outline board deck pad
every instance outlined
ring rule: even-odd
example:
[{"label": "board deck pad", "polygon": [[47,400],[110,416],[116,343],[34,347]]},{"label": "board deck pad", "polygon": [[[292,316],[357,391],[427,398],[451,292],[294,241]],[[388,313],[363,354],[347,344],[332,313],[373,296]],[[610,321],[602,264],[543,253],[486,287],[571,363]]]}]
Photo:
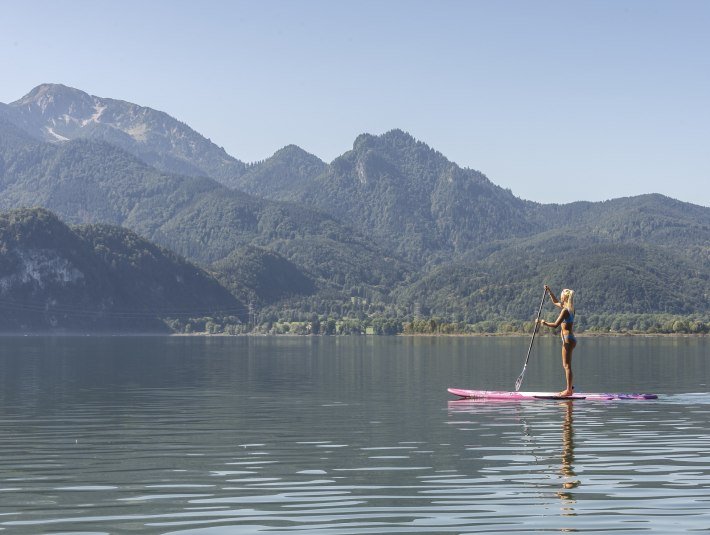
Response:
[{"label": "board deck pad", "polygon": [[562,400],[596,400],[600,401],[611,400],[646,400],[659,398],[656,394],[631,393],[575,393],[570,396],[561,396],[555,392],[530,392],[470,390],[455,388],[448,388],[448,392],[465,399],[480,400],[530,400],[539,399]]}]

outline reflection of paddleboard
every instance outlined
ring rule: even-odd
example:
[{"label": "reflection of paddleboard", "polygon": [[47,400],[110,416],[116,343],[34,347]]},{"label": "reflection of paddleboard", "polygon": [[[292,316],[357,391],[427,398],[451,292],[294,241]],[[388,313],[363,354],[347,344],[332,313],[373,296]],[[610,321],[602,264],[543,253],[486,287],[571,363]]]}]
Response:
[{"label": "reflection of paddleboard", "polygon": [[456,388],[449,388],[448,391],[453,394],[462,398],[478,400],[525,400],[542,399],[565,400],[569,399],[574,400],[640,400],[657,399],[658,395],[654,394],[622,393],[575,393],[570,396],[561,396],[557,393],[553,392],[517,392],[473,390],[460,389]]}]

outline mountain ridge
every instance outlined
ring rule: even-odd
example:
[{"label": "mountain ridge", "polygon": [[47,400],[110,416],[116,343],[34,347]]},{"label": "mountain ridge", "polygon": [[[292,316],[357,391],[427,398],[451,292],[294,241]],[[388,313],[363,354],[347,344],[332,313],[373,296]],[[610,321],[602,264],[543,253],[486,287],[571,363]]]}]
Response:
[{"label": "mountain ridge", "polygon": [[[663,285],[688,293],[691,286],[673,286],[674,271],[695,284],[700,294],[707,297],[710,259],[710,209],[655,194],[592,202],[545,204],[520,199],[478,171],[460,166],[402,129],[357,136],[352,148],[328,164],[294,145],[288,145],[263,162],[246,165],[244,173],[231,178],[227,189],[215,177],[182,175],[158,171],[137,154],[105,139],[78,136],[75,140],[43,143],[20,127],[30,120],[17,117],[17,109],[0,105],[0,207],[10,208],[34,202],[48,206],[72,223],[104,221],[123,225],[220,273],[235,294],[277,311],[289,306],[289,315],[325,310],[363,314],[360,303],[366,300],[368,314],[412,314],[413,303],[438,314],[447,311],[446,302],[472,308],[472,316],[522,313],[523,302],[532,299],[530,288],[546,282],[566,284],[559,266],[565,266],[596,309],[609,312],[609,296],[574,277],[589,265],[589,277],[599,283],[619,279],[641,310],[686,312],[682,304],[667,297]],[[240,282],[248,279],[263,290],[268,272],[275,279],[287,273],[273,296],[264,291],[262,298]],[[300,280],[298,292],[288,292],[287,277]],[[654,292],[660,297],[656,310],[647,301]],[[634,255],[640,255],[646,265],[634,266]],[[516,304],[511,308],[495,304],[500,300]],[[171,154],[158,152],[156,158],[166,160]],[[473,292],[474,301],[459,292]],[[185,165],[200,166],[188,158]],[[288,305],[279,305],[279,299],[288,299]]]},{"label": "mountain ridge", "polygon": [[[357,137],[351,150],[338,157],[326,167],[323,173],[301,187],[288,189],[288,184],[281,183],[284,189],[269,196],[305,204],[338,217],[376,237],[409,259],[421,259],[425,251],[434,251],[434,257],[460,253],[485,241],[530,234],[529,202],[517,198],[509,191],[495,185],[481,172],[460,167],[439,152],[400,129],[395,129],[381,135],[363,134]],[[490,223],[503,218],[508,221],[504,227]]]},{"label": "mountain ridge", "polygon": [[[35,143],[0,151],[4,166],[0,178],[0,210],[36,205],[50,209],[71,224],[103,222],[128,227],[148,239],[206,266],[229,255],[233,250],[249,245],[268,247],[292,260],[308,273],[342,287],[349,280],[375,285],[390,285],[401,277],[405,264],[379,250],[362,235],[328,215],[292,203],[264,200],[226,187],[211,178],[169,174],[158,171],[134,156],[111,144],[82,139],[57,144]],[[360,262],[345,261],[343,253],[349,247],[352,256],[360,258]],[[363,269],[363,262],[371,263],[371,270]]]}]

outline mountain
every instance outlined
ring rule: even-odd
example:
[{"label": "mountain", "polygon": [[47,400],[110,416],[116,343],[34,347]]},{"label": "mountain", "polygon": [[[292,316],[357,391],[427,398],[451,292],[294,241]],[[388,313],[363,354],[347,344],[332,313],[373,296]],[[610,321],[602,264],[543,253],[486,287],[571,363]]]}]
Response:
[{"label": "mountain", "polygon": [[[580,319],[594,314],[707,312],[710,274],[710,209],[653,194],[598,202],[578,202],[564,205],[536,203],[517,198],[476,170],[462,168],[431,147],[400,130],[358,136],[351,149],[328,164],[290,144],[268,159],[224,176],[202,164],[202,151],[180,153],[181,161],[198,176],[165,172],[148,165],[133,141],[127,144],[108,136],[93,136],[93,129],[106,127],[102,120],[111,106],[76,90],[53,86],[35,90],[17,103],[0,106],[0,208],[40,205],[53,210],[71,224],[105,222],[130,228],[138,234],[209,268],[237,297],[269,310],[269,317],[356,316],[363,322],[372,317],[411,317],[412,311],[474,321],[496,318],[526,318],[542,283],[579,289]],[[152,162],[166,162],[177,157],[172,143],[152,143]],[[135,132],[122,121],[111,121],[111,132],[120,138]],[[145,132],[162,132],[158,120],[146,125]],[[76,139],[61,142],[53,133]]]},{"label": "mountain", "polygon": [[[616,242],[645,243],[668,246],[680,250],[685,253],[691,253],[691,249],[705,249],[706,254],[710,239],[710,208],[680,201],[658,194],[647,194],[634,197],[620,198],[598,203],[573,203],[561,209],[566,213],[560,217],[572,227],[580,227],[592,236]],[[553,212],[561,207],[552,207]]]},{"label": "mountain", "polygon": [[[381,243],[412,260],[442,258],[467,251],[480,244],[494,240],[530,235],[533,231],[528,212],[530,204],[515,197],[510,192],[495,185],[480,172],[461,168],[436,151],[401,130],[393,130],[381,136],[363,134],[356,139],[352,150],[339,157],[317,174],[318,168],[309,169],[310,177],[304,176],[298,180],[281,180],[285,175],[281,169],[266,162],[249,173],[258,174],[261,183],[269,184],[269,188],[262,188],[258,193],[272,199],[288,200],[308,205],[337,217],[372,236]],[[243,186],[246,191],[253,191],[248,184]]]},{"label": "mountain", "polygon": [[167,250],[158,247],[126,229],[107,225],[92,225],[70,228],[49,211],[37,208],[16,210],[0,213],[0,329],[5,332],[50,331],[80,332],[93,331],[169,332],[163,319],[200,315],[227,314],[247,320],[247,308],[204,271]]},{"label": "mountain", "polygon": [[551,284],[558,295],[562,287],[572,287],[577,293],[576,305],[582,312],[579,318],[583,325],[591,314],[615,315],[632,313],[643,314],[710,314],[710,279],[707,264],[699,264],[690,257],[663,246],[644,244],[620,243],[587,236],[581,237],[558,230],[554,230],[496,251],[480,261],[460,261],[439,266],[423,276],[412,284],[395,290],[395,299],[402,304],[417,302],[425,313],[442,317],[458,316],[463,321],[474,323],[493,318],[528,320],[532,317],[543,283]]},{"label": "mountain", "polygon": [[[205,266],[228,256],[235,250],[250,245],[269,248],[281,254],[327,286],[341,289],[349,295],[351,286],[363,284],[375,287],[390,287],[400,280],[409,267],[366,237],[331,216],[291,203],[269,201],[230,189],[209,178],[163,173],[117,147],[108,143],[82,139],[57,144],[28,140],[0,149],[0,210],[28,206],[42,206],[54,212],[70,224],[107,223],[128,227],[146,238]],[[6,135],[0,122],[0,139]]]},{"label": "mountain", "polygon": [[[17,126],[13,111],[7,106],[0,104],[0,147],[3,151],[10,150],[17,150],[29,146],[35,146],[41,142],[34,137],[23,128]],[[3,113],[4,110],[9,113]]]},{"label": "mountain", "polygon": [[245,172],[245,165],[183,123],[163,112],[123,101],[93,96],[79,90],[58,84],[42,84],[23,97],[7,106],[13,114],[12,120],[36,137],[49,142],[58,143],[80,138],[105,141],[122,148],[148,164],[162,171],[193,176],[208,176],[220,181],[228,183]]},{"label": "mountain", "polygon": [[275,303],[281,300],[296,296],[307,296],[316,293],[316,286],[314,280],[286,258],[276,252],[261,248],[250,246],[236,250],[226,258],[215,263],[212,267],[218,280],[236,296],[245,302],[261,306]]},{"label": "mountain", "polygon": [[482,259],[492,252],[556,229],[589,239],[599,239],[614,243],[622,242],[661,245],[677,249],[684,245],[681,255],[694,254],[697,260],[707,259],[710,236],[710,209],[655,194],[644,195],[601,202],[579,202],[562,205],[536,203],[519,199],[510,192],[494,184],[480,172],[461,168],[447,159],[442,154],[400,130],[393,130],[380,136],[362,135],[357,138],[352,150],[337,158],[319,175],[297,181],[277,180],[281,171],[271,174],[270,165],[257,168],[261,182],[271,185],[259,192],[265,196],[306,204],[340,218],[410,260],[436,265],[458,259]]},{"label": "mountain", "polygon": [[490,243],[429,271],[412,284],[395,290],[395,299],[402,304],[417,302],[425,312],[442,316],[455,314],[471,322],[494,318],[529,319],[531,305],[544,282],[558,288],[566,286],[578,291],[578,306],[586,312],[579,317],[584,324],[590,314],[616,315],[621,314],[710,314],[710,209],[654,194],[595,203],[581,202],[564,205],[532,205],[531,217],[547,220],[534,235]]},{"label": "mountain", "polygon": [[328,165],[315,156],[308,153],[295,145],[290,145],[278,151],[271,157],[265,161],[247,166],[247,171],[230,184],[236,188],[257,196],[275,200],[293,200],[296,192],[300,192],[307,188],[313,179],[326,171]]}]

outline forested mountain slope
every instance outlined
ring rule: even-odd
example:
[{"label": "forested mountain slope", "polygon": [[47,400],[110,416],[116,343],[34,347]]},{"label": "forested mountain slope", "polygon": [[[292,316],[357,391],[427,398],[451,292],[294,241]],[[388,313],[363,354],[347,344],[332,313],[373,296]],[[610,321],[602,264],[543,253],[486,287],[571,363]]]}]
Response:
[{"label": "forested mountain slope", "polygon": [[246,322],[247,308],[206,272],[169,251],[156,246],[124,228],[106,225],[89,225],[70,228],[49,211],[37,208],[16,210],[0,213],[0,330],[4,332],[52,331],[77,332],[94,331],[169,332],[162,319],[211,315],[230,315]]},{"label": "forested mountain slope", "polygon": [[574,288],[578,296],[577,305],[582,315],[634,313],[645,314],[661,313],[678,314],[709,313],[710,280],[707,265],[699,265],[689,257],[664,247],[645,244],[615,243],[604,240],[583,238],[562,232],[551,231],[526,243],[521,243],[503,248],[478,261],[450,263],[436,268],[412,284],[397,291],[397,300],[402,303],[418,302],[427,314],[445,317],[459,317],[462,321],[475,322],[493,318],[529,319],[544,283],[550,284],[558,294],[562,287]]},{"label": "forested mountain slope", "polygon": [[249,165],[246,172],[231,184],[236,188],[257,196],[275,200],[296,200],[299,193],[309,186],[314,178],[326,171],[328,165],[315,156],[294,145],[290,145],[278,151],[271,157],[264,161]]},{"label": "forested mountain slope", "polygon": [[[398,253],[412,259],[432,258],[461,253],[489,240],[528,235],[533,232],[526,213],[526,203],[491,182],[480,172],[460,168],[436,151],[401,130],[393,130],[381,136],[362,135],[357,138],[352,150],[335,159],[322,173],[309,181],[281,182],[281,189],[268,193],[271,197],[296,201],[327,212],[368,233]],[[271,183],[280,183],[272,178]]]}]

